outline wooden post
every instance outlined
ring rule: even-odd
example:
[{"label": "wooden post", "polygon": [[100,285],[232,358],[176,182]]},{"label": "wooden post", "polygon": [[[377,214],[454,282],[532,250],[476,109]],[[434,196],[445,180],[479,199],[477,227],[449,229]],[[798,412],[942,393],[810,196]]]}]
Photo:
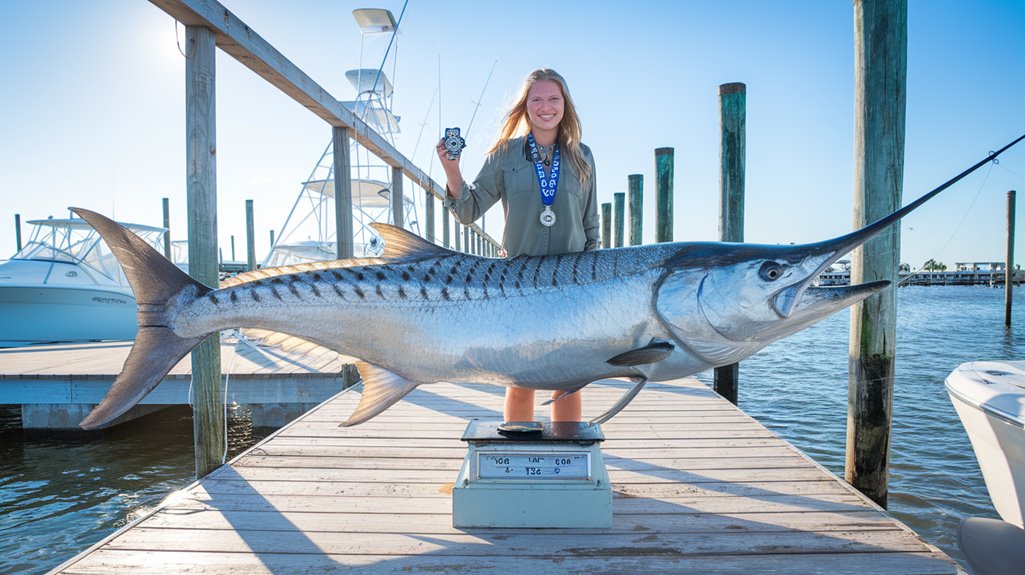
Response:
[{"label": "wooden post", "polygon": [[231,262],[235,262],[237,261],[235,249],[235,237],[232,233],[230,236]]},{"label": "wooden post", "polygon": [[614,193],[614,241],[615,247],[623,247],[624,243],[625,212],[625,192]]},{"label": "wooden post", "polygon": [[426,191],[425,217],[426,219],[426,239],[431,243],[435,243],[436,234],[435,233],[435,197],[431,192]]},{"label": "wooden post", "polygon": [[21,222],[20,214],[15,214],[14,217],[15,221],[15,225],[16,245],[17,251],[21,251],[22,247]]},{"label": "wooden post", "polygon": [[[720,200],[719,239],[724,242],[743,242],[746,140],[746,86],[742,83],[728,83],[719,86],[720,114]],[[736,405],[739,397],[739,363],[715,368],[713,386],[716,392]]]},{"label": "wooden post", "polygon": [[[905,124],[907,43],[907,0],[854,0],[855,53],[855,173],[854,228],[858,229],[896,210],[901,205]],[[896,321],[896,290],[901,228],[896,224],[856,250],[852,258],[851,285],[889,279],[890,287],[851,307],[850,354],[845,480],[882,507],[886,508],[888,491],[888,460],[891,432]]]},{"label": "wooden post", "polygon": [[[192,55],[186,59],[186,130],[187,196],[189,257],[189,273],[197,280],[211,287],[218,287],[218,258],[216,212],[215,58],[216,54],[215,37],[210,29],[198,26],[186,26],[187,53]],[[219,334],[213,334],[194,348],[191,355],[194,396],[194,432],[196,475],[200,479],[221,465],[225,451],[225,412],[222,395]]]},{"label": "wooden post", "polygon": [[1007,195],[1007,228],[1006,251],[1005,290],[1005,327],[1010,328],[1012,324],[1012,294],[1014,279],[1014,247],[1016,191],[1011,189]]},{"label": "wooden post", "polygon": [[168,260],[172,260],[172,245],[170,227],[169,198],[162,198],[163,223],[163,227],[167,230],[164,235],[163,241],[164,245],[164,255]]},{"label": "wooden post", "polygon": [[655,149],[656,175],[656,242],[673,242],[673,192],[674,170],[674,148],[667,147]]},{"label": "wooden post", "polygon": [[393,214],[393,225],[400,228],[405,227],[404,216],[404,198],[403,185],[404,175],[402,169],[397,167],[392,167],[392,174],[391,205]]},{"label": "wooden post", "polygon": [[333,166],[336,242],[336,258],[341,259],[349,259],[354,257],[352,203],[350,128],[344,127],[332,127]]},{"label": "wooden post", "polygon": [[447,249],[449,249],[451,245],[450,221],[451,217],[449,209],[443,209],[442,227],[443,235],[443,246]]},{"label": "wooden post", "polygon": [[630,246],[642,245],[643,199],[643,175],[639,174],[633,174],[628,176],[629,201],[630,223]]},{"label": "wooden post", "polygon": [[247,253],[247,270],[252,271],[256,269],[255,231],[254,214],[254,209],[253,200],[245,200],[246,212],[246,231]]},{"label": "wooden post", "polygon": [[601,219],[601,242],[602,248],[611,248],[611,243],[612,227],[611,223],[612,217],[612,203],[603,203],[601,206],[602,210]]},{"label": "wooden post", "polygon": [[270,247],[272,248],[274,247],[275,239],[275,233],[273,229],[272,229],[270,230],[269,231],[269,237]]}]

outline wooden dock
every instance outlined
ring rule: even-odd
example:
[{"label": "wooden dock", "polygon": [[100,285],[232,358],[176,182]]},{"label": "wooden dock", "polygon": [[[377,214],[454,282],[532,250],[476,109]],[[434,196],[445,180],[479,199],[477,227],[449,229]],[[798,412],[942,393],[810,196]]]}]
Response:
[{"label": "wooden dock", "polygon": [[[612,484],[614,517],[612,529],[455,529],[451,523],[451,488],[466,450],[459,439],[469,418],[501,419],[502,388],[440,384],[422,387],[377,418],[354,428],[338,428],[358,401],[358,388],[337,395],[200,481],[169,497],[155,510],[53,571],[70,575],[106,573],[298,574],[347,572],[370,573],[644,573],[945,574],[962,572],[954,561],[817,464],[695,380],[648,386],[626,410],[602,427],[608,440],[602,445]],[[585,393],[585,412],[599,414],[625,391],[627,383],[610,381],[591,385]]]},{"label": "wooden dock", "polygon": [[[78,423],[104,396],[124,364],[133,341],[108,341],[87,343],[43,345],[0,350],[0,404],[22,405],[24,428],[78,429]],[[298,343],[293,340],[271,341],[269,345],[258,345],[251,339],[242,339],[232,336],[221,340],[221,364],[227,377],[227,401],[244,405],[251,411],[255,426],[279,427],[338,393],[343,387],[342,366],[352,363],[353,359],[307,342]],[[186,405],[190,403],[191,361],[187,355],[141,403],[129,413],[127,419],[171,405]]]}]

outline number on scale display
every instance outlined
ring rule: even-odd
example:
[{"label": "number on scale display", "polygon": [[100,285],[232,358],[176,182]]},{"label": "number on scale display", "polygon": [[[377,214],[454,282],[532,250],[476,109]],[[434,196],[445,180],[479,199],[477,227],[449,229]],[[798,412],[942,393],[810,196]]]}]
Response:
[{"label": "number on scale display", "polygon": [[523,479],[533,480],[538,479],[590,479],[589,453],[545,454],[514,453],[478,453],[478,479],[506,479],[510,480]]}]

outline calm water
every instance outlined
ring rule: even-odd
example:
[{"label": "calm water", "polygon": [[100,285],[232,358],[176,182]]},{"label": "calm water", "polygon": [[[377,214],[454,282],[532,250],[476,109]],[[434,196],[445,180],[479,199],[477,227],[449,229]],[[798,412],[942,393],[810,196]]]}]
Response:
[{"label": "calm water", "polygon": [[[963,516],[984,516],[997,518],[966,434],[944,388],[944,380],[954,368],[967,361],[1025,359],[1025,290],[1014,291],[1012,331],[1004,329],[1004,290],[981,287],[905,287],[898,290],[897,351],[891,447],[888,510],[923,537],[963,563],[963,557],[957,547],[957,528]],[[739,399],[741,408],[840,477],[844,474],[846,431],[849,312],[843,312],[783,341],[777,342],[741,364]],[[712,373],[703,373],[698,378],[710,384]]]},{"label": "calm water", "polygon": [[[192,424],[187,410],[175,410],[98,434],[28,435],[20,429],[17,411],[0,411],[0,573],[44,573],[147,511],[169,493],[193,481]],[[961,517],[972,515],[996,517],[967,438],[944,389],[942,380],[960,363],[980,359],[1022,359],[1025,355],[1025,289],[1015,292],[1015,326],[1010,333],[1003,328],[1003,290],[978,287],[907,287],[899,290],[897,357],[889,505],[892,512],[926,539],[960,560],[955,534]],[[740,402],[742,408],[833,472],[843,476],[847,390],[847,313],[842,313],[765,350],[741,365]],[[232,447],[236,451],[254,439],[245,424],[233,428]],[[711,374],[699,375],[707,383]]]}]

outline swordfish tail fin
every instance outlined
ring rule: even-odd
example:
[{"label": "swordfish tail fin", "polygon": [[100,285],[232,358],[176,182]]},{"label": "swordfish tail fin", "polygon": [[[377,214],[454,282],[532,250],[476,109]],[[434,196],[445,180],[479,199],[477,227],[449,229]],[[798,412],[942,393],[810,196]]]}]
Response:
[{"label": "swordfish tail fin", "polygon": [[138,331],[135,342],[121,371],[103,399],[79,425],[86,430],[105,428],[142,400],[203,338],[184,338],[177,336],[167,323],[168,311],[178,306],[183,299],[190,300],[209,292],[211,288],[193,279],[139,237],[115,222],[97,213],[73,207],[72,211],[97,230],[121,265],[132,288],[138,305]]}]

